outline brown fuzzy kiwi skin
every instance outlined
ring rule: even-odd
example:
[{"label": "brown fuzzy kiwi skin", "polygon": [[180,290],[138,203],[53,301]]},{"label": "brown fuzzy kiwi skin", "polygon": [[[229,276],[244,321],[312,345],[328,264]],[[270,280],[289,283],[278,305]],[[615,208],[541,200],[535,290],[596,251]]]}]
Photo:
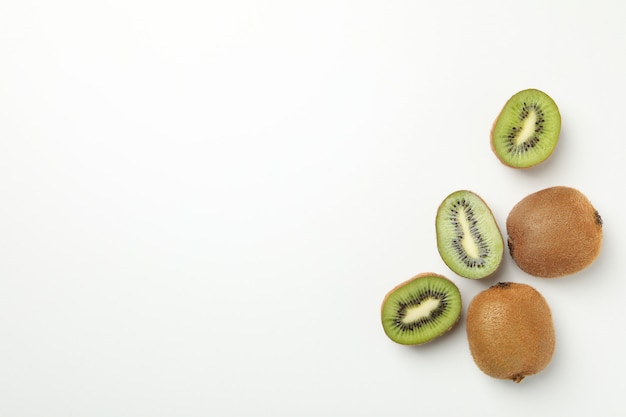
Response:
[{"label": "brown fuzzy kiwi skin", "polygon": [[516,264],[525,272],[536,277],[549,278],[560,277],[573,274],[586,268],[598,257],[602,244],[602,220],[598,212],[584,194],[572,187],[557,186],[544,189],[529,195],[516,204],[510,212],[506,221],[509,251]]},{"label": "brown fuzzy kiwi skin", "polygon": [[546,368],[552,359],[555,348],[556,338],[550,309],[544,297],[536,289],[526,284],[505,282],[499,283],[476,295],[469,305],[466,320],[466,330],[471,354],[476,364],[485,374],[498,379],[511,380],[518,383],[528,376],[536,374]]}]

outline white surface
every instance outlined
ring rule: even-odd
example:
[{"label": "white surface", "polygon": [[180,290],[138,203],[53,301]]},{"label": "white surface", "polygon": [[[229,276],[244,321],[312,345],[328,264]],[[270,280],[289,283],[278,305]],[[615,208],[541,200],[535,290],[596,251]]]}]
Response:
[{"label": "white surface", "polygon": [[[362,416],[423,415],[442,411],[471,416],[585,415],[626,416],[623,398],[625,363],[623,238],[624,106],[626,63],[626,3],[621,1],[569,2],[268,1],[96,1],[4,2],[0,7],[0,359],[0,416]],[[502,229],[509,209],[526,194],[558,183],[579,188],[592,200],[606,223],[601,257],[585,272],[558,280],[542,280],[522,274],[507,256],[498,276],[476,283],[450,273],[437,254],[433,220],[439,202],[460,187],[475,190],[490,204]],[[552,307],[558,340],[554,360],[546,371],[519,384],[491,379],[480,372],[469,355],[463,322],[442,339],[415,349],[394,344],[384,334],[378,320],[381,300],[390,288],[424,270],[445,274],[460,286],[466,307],[476,293],[501,279],[531,284],[542,292]],[[550,161],[528,172],[505,168],[491,153],[488,138],[492,122],[509,95],[529,86],[545,90],[559,103],[563,119],[561,140]]]}]

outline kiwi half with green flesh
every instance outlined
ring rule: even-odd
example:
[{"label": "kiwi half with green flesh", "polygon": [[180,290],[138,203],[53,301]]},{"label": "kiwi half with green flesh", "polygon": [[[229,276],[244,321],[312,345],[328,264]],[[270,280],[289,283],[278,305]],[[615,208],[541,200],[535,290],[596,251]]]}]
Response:
[{"label": "kiwi half with green flesh", "polygon": [[460,290],[453,282],[441,275],[433,273],[422,273],[397,286],[387,293],[381,306],[381,318],[384,331],[391,340],[401,345],[418,345],[428,342],[450,330],[458,322],[461,312],[462,306]]},{"label": "kiwi half with green flesh", "polygon": [[536,89],[528,89],[519,92],[512,96],[506,103],[494,123],[491,132],[491,147],[495,154],[505,165],[516,168],[526,168],[534,166],[545,160],[553,153],[559,138],[561,126],[561,118],[559,110],[553,99],[545,93]]},{"label": "kiwi half with green flesh", "polygon": [[556,339],[550,308],[543,296],[534,288],[525,284],[506,282],[495,285],[481,292],[473,298],[467,310],[466,329],[471,354],[478,367],[486,374],[495,378],[512,380],[519,383],[527,376],[539,373],[550,363],[554,352]]},{"label": "kiwi half with green flesh", "polygon": [[525,272],[536,277],[553,278],[573,274],[586,268],[598,257],[602,244],[602,218],[587,197],[577,189],[563,186],[557,186],[544,189],[525,197],[513,207],[506,220],[509,251],[516,264]]},{"label": "kiwi half with green flesh", "polygon": [[451,270],[462,277],[473,279],[479,279],[487,277],[496,271],[501,263],[504,251],[504,240],[491,210],[482,198],[473,192],[465,190],[460,190],[451,194],[442,202],[437,211],[436,222],[437,247],[442,259]]}]

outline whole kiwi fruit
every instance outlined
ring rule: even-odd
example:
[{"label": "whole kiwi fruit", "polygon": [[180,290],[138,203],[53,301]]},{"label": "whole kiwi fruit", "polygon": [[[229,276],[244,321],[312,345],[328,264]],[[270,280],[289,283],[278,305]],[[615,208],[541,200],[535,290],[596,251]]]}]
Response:
[{"label": "whole kiwi fruit", "polygon": [[519,283],[503,282],[489,288],[476,295],[469,305],[466,320],[466,330],[471,354],[478,367],[486,374],[494,378],[512,380],[518,383],[528,376],[542,371],[551,361],[554,352],[556,339],[550,308],[542,295],[531,286]]},{"label": "whole kiwi fruit", "polygon": [[558,142],[561,126],[561,116],[557,105],[549,95],[539,89],[526,89],[514,94],[505,104],[494,123],[491,132],[491,146],[494,153],[503,164],[516,168],[528,168],[536,165],[547,159],[553,152]]},{"label": "whole kiwi fruit", "polygon": [[588,266],[598,257],[602,243],[602,218],[587,197],[577,189],[563,186],[557,186],[544,189],[527,196],[514,206],[508,216],[506,223],[509,251],[516,264],[524,271],[534,276],[548,278],[566,276],[580,271]]},{"label": "whole kiwi fruit", "polygon": [[384,298],[381,310],[381,319],[383,328],[388,337],[396,343],[406,345],[419,345],[430,341],[450,330],[459,320],[462,308],[460,291],[456,285],[444,276],[434,273],[421,273],[391,289]]}]

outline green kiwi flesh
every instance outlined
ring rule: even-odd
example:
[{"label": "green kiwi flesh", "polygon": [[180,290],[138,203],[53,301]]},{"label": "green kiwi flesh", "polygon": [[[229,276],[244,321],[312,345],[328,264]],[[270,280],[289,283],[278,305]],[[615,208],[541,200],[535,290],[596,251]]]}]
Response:
[{"label": "green kiwi flesh", "polygon": [[458,288],[453,282],[441,275],[433,273],[421,273],[395,287],[385,296],[381,310],[381,318],[384,331],[391,340],[401,345],[419,345],[430,341],[450,330],[458,321],[461,314],[462,305],[460,292]]},{"label": "green kiwi flesh", "polygon": [[489,207],[481,197],[471,191],[462,190],[451,193],[439,206],[436,218],[437,247],[442,259],[451,270],[462,277],[473,279],[479,279],[487,277],[496,271],[501,263],[504,251],[504,240],[496,221]]},{"label": "green kiwi flesh", "polygon": [[503,164],[516,168],[528,168],[543,162],[552,154],[558,142],[561,126],[561,118],[559,110],[553,99],[545,93],[536,89],[527,89],[517,93],[508,100],[494,123],[491,133],[491,148]]}]

